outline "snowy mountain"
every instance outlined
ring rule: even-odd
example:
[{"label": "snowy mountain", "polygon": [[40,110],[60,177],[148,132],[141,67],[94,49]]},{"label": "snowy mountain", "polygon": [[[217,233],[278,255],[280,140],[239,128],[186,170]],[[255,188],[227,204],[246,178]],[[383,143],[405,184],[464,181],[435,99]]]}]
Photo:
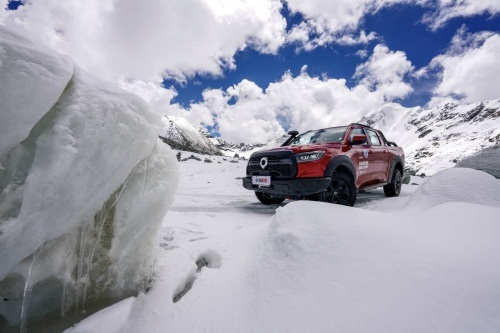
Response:
[{"label": "snowy mountain", "polygon": [[408,109],[396,104],[387,104],[363,117],[359,122],[367,124],[383,131],[389,141],[394,141],[405,150],[407,168],[417,173],[432,174],[449,167],[455,166],[458,162],[487,148],[492,147],[500,143],[500,99],[467,105],[460,105],[448,103],[427,110],[417,107]]},{"label": "snowy mountain", "polygon": [[211,135],[206,128],[199,128],[188,122],[185,118],[166,115],[161,118],[165,125],[159,136],[164,142],[168,144],[174,149],[210,155],[222,155],[234,157],[236,154],[241,157],[248,157],[253,152],[262,148],[265,144],[253,143],[255,144],[233,143],[222,140]]},{"label": "snowy mountain", "polygon": [[237,143],[233,143],[225,141],[219,138],[216,138],[210,135],[210,139],[224,155],[229,156],[234,156],[236,155],[242,157],[247,158],[255,151],[262,149],[266,144],[255,143],[251,144]]},{"label": "snowy mountain", "polygon": [[210,155],[222,155],[218,148],[204,135],[201,129],[197,128],[182,117],[178,117],[166,115],[161,118],[165,126],[160,133],[159,137],[172,148],[175,149]]},{"label": "snowy mountain", "polygon": [[[405,150],[407,169],[417,174],[433,174],[443,169],[455,166],[461,161],[485,149],[500,144],[500,99],[467,105],[460,105],[449,103],[425,110],[419,107],[407,108],[395,103],[387,104],[371,112],[357,122],[367,124],[383,131],[389,141],[394,141]],[[214,137],[205,129],[198,129],[183,118],[170,116],[164,116],[164,121],[167,125],[160,135],[161,139],[176,149],[214,155],[238,156],[248,158],[253,152],[264,149],[268,149],[279,146],[289,135],[285,135],[265,144],[253,143],[255,144],[231,143]]]}]

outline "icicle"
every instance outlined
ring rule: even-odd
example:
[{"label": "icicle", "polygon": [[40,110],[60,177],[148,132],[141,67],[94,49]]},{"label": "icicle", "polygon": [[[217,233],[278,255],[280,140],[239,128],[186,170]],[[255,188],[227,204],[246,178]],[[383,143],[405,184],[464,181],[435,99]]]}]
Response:
[{"label": "icicle", "polygon": [[[108,211],[104,204],[101,211],[97,215],[97,236],[95,241],[90,250],[87,263],[87,272],[86,277],[84,283],[83,297],[82,304],[82,311],[85,312],[84,308],[87,296],[87,291],[90,281],[90,274],[92,267],[93,258],[101,237],[103,228],[106,220],[108,216]],[[105,215],[103,215],[105,211]]]},{"label": "icicle", "polygon": [[82,226],[82,229],[80,239],[80,249],[78,259],[78,270],[77,274],[76,293],[76,308],[75,310],[78,314],[79,306],[80,286],[82,278],[83,272],[83,264],[85,257],[85,244],[86,238],[85,240],[86,233],[88,229],[88,225],[86,226]]},{"label": "icicle", "polygon": [[[96,216],[97,222],[96,230],[97,234],[95,242],[90,246],[88,255],[85,276],[83,270],[83,264],[85,260],[84,251],[85,253],[85,235],[90,227],[90,225],[83,229],[82,230],[80,248],[80,253],[78,267],[78,274],[76,290],[76,313],[79,309],[81,284],[83,278],[83,292],[81,306],[81,311],[85,314],[85,304],[87,297],[87,293],[90,282],[90,275],[92,264],[96,249],[99,244],[104,225],[109,215],[109,211],[113,209],[121,198],[126,188],[128,183],[132,176],[136,171],[140,163],[131,171],[131,172],[122,185],[112,204],[107,209],[105,202],[100,211]],[[146,168],[146,172],[143,191],[144,192],[147,180],[147,159],[145,160]]]},{"label": "icicle", "polygon": [[145,162],[144,179],[141,195],[141,199],[143,197],[146,187],[147,183],[148,173],[148,159],[145,159],[144,162]]},{"label": "icicle", "polygon": [[64,281],[62,281],[63,285],[62,295],[61,300],[61,318],[65,316],[66,314],[65,310],[66,304],[66,298],[67,286],[68,284]]},{"label": "icicle", "polygon": [[90,283],[90,273],[92,266],[94,255],[101,238],[104,225],[109,215],[109,212],[115,207],[117,203],[120,199],[124,192],[129,180],[130,180],[131,176],[135,171],[137,166],[130,174],[125,181],[121,188],[119,192],[115,197],[115,199],[111,205],[107,208],[105,202],[103,205],[100,212],[96,215],[97,223],[97,236],[95,241],[91,246],[88,258],[87,265],[87,271],[86,278],[84,282],[83,298],[82,303],[82,311],[85,312],[84,307],[86,300],[88,287]]},{"label": "icicle", "polygon": [[40,266],[43,261],[45,254],[44,250],[48,247],[47,244],[44,244],[33,254],[31,263],[28,271],[28,275],[26,279],[23,294],[23,298],[21,312],[21,318],[20,333],[27,333],[27,316],[31,298],[33,286],[35,280],[36,274]]}]

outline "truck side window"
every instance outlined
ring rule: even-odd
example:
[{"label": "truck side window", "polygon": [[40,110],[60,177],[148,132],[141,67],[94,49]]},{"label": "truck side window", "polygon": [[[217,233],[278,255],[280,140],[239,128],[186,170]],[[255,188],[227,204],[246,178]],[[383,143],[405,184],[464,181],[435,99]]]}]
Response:
[{"label": "truck side window", "polygon": [[[357,135],[366,135],[362,128],[355,128],[351,131],[350,138],[351,143],[353,138],[353,137]],[[365,145],[367,144],[366,140],[363,144],[362,142],[361,145]]]},{"label": "truck side window", "polygon": [[381,144],[379,139],[375,131],[367,130],[370,143],[373,146],[380,146]]}]

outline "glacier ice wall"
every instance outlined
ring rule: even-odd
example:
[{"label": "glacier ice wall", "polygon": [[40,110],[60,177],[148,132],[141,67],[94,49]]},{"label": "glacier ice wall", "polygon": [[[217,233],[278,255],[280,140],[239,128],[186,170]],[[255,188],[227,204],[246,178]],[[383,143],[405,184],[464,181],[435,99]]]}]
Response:
[{"label": "glacier ice wall", "polygon": [[90,312],[147,287],[153,271],[159,224],[171,204],[177,184],[177,161],[170,148],[157,138],[160,120],[141,99],[94,77],[76,66],[70,59],[36,43],[27,40],[5,27],[0,26],[0,300],[0,331],[11,329],[25,331],[35,324],[39,330],[49,323],[66,322],[66,326],[85,312]]},{"label": "glacier ice wall", "polygon": [[26,138],[33,127],[52,107],[61,95],[73,74],[73,65],[69,58],[61,56],[42,45],[38,45],[7,29],[0,27],[0,78],[1,82],[0,89],[0,131],[1,135],[0,148],[1,152]]}]

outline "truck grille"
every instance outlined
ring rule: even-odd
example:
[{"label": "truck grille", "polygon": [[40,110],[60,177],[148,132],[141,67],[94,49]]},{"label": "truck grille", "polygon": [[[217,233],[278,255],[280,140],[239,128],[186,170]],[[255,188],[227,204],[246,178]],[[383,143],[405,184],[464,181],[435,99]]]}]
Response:
[{"label": "truck grille", "polygon": [[[272,153],[254,153],[251,157],[247,166],[247,176],[260,175],[270,175],[277,179],[281,179],[294,178],[296,174],[297,170],[296,164],[294,156],[291,152],[285,151],[286,152]],[[263,157],[267,157],[268,163],[265,169],[260,166],[260,162]]]}]

